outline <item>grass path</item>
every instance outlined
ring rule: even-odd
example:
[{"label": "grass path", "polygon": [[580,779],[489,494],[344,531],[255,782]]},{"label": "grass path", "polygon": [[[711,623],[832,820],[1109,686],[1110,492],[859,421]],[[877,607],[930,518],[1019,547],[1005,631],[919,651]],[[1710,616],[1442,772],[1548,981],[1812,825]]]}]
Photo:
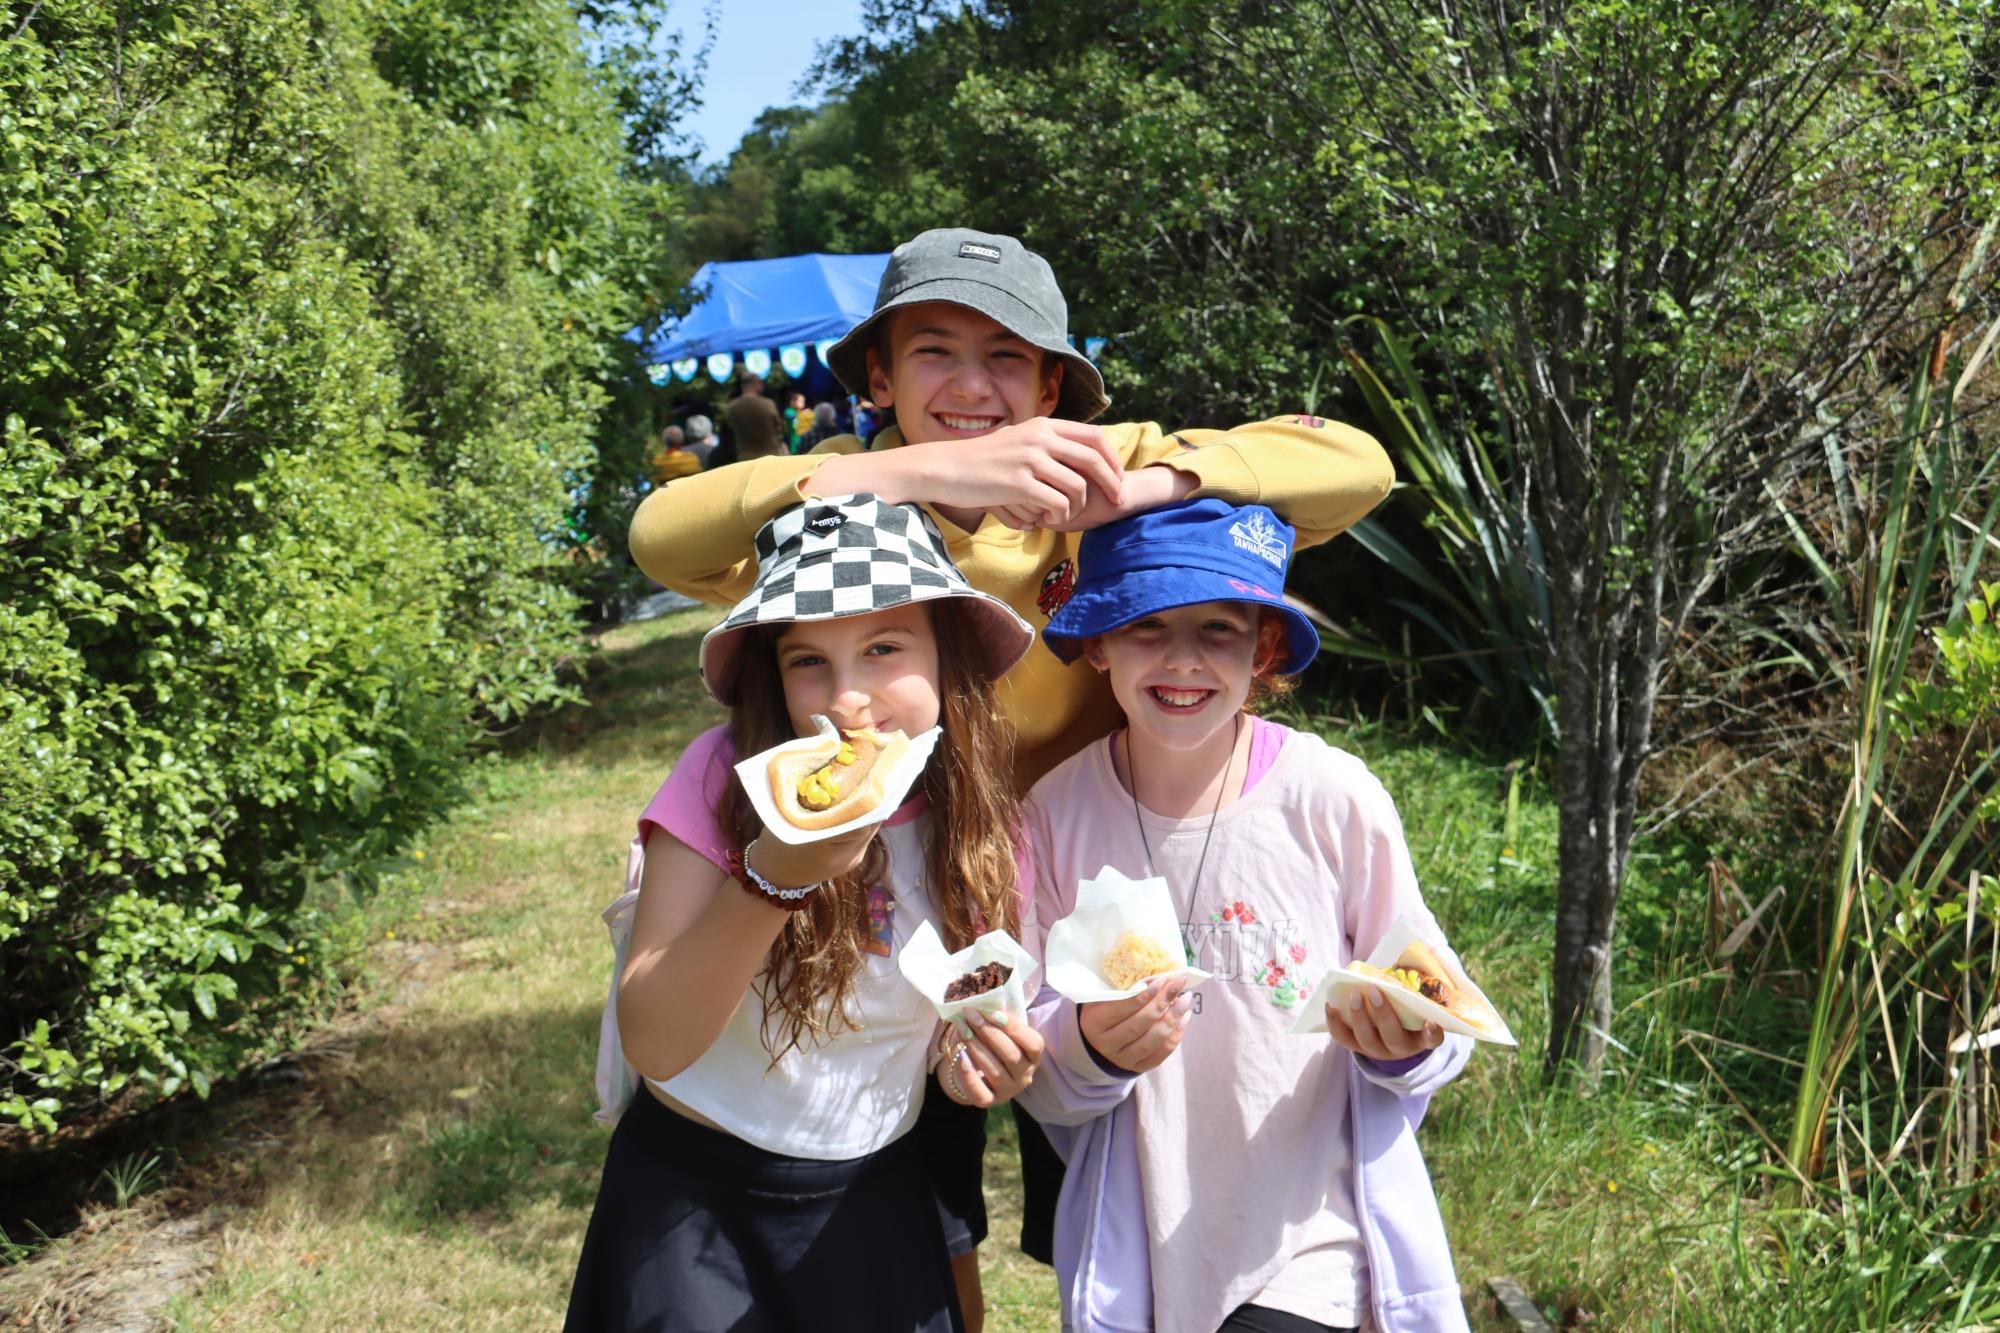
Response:
[{"label": "grass path", "polygon": [[[589,1084],[610,953],[597,914],[619,889],[633,818],[687,742],[722,716],[699,687],[694,653],[714,611],[694,610],[611,632],[590,687],[594,707],[560,714],[480,768],[476,798],[434,832],[371,912],[378,937],[356,990],[361,1008],[301,1052],[294,1083],[219,1096],[201,1130],[171,1148],[179,1164],[162,1194],[0,1277],[0,1328],[147,1327],[91,1322],[91,1283],[147,1252],[146,1228],[197,1224],[199,1260],[179,1263],[181,1289],[161,1312],[169,1328],[194,1330],[525,1329],[558,1327],[606,1145]],[[1514,1273],[1557,1315],[1576,1303],[1607,1327],[1700,1327],[1719,1269],[1710,1237],[1735,1193],[1721,1163],[1739,1151],[1741,1134],[1678,1077],[1669,1040],[1688,1017],[1653,1001],[1619,1022],[1634,1045],[1663,1032],[1634,1079],[1614,1077],[1596,1099],[1545,1091],[1537,1081],[1555,811],[1541,801],[1504,811],[1504,780],[1472,759],[1365,730],[1339,738],[1369,761],[1398,799],[1427,897],[1523,1040],[1521,1055],[1482,1048],[1460,1082],[1438,1098],[1422,1134],[1468,1297],[1489,1273]],[[1051,1274],[1016,1253],[1018,1176],[1009,1121],[996,1117],[987,1170],[994,1237],[984,1246],[990,1333],[1055,1333]],[[1639,891],[1672,910],[1678,888],[1642,879]],[[1499,1330],[1482,1300],[1470,1300],[1476,1330]],[[1625,971],[1670,976],[1664,956]]]},{"label": "grass path", "polygon": [[[698,686],[694,649],[713,612],[696,610],[610,633],[590,710],[572,711],[483,775],[484,795],[428,839],[407,907],[380,944],[379,983],[388,997],[330,1059],[315,1062],[310,1084],[268,1142],[211,1163],[228,1193],[214,1266],[204,1285],[169,1308],[169,1324],[184,1329],[557,1328],[606,1146],[589,1083],[610,952],[596,914],[619,889],[633,819],[685,744],[722,716]],[[1057,1328],[1046,1270],[987,1245],[994,1333]],[[1005,1197],[1011,1139],[995,1142],[996,1194]]]}]

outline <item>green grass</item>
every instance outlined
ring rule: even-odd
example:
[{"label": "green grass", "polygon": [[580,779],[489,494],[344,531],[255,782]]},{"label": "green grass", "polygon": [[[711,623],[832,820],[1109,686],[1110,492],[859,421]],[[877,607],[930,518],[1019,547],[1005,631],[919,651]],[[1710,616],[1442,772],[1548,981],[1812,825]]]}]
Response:
[{"label": "green grass", "polygon": [[[222,1114],[210,1143],[178,1146],[175,1186],[214,1194],[222,1223],[213,1270],[166,1312],[173,1329],[525,1328],[557,1324],[606,1147],[589,1082],[610,955],[596,914],[618,890],[632,820],[685,744],[720,715],[699,689],[693,655],[713,612],[697,611],[612,633],[588,688],[595,705],[538,721],[475,774],[476,799],[412,853],[409,870],[366,908],[376,941],[354,989],[360,1013],[302,1053],[307,1083]],[[1581,1308],[1603,1328],[1740,1328],[1748,1308],[1761,1328],[1814,1328],[1798,1293],[1852,1241],[1799,1228],[1807,1243],[1786,1252],[1767,1242],[1759,1143],[1730,1093],[1759,1115],[1783,1104],[1786,1086],[1767,1059],[1687,1033],[1704,1031],[1752,1046],[1803,1006],[1779,986],[1756,990],[1700,970],[1708,851],[1669,841],[1642,848],[1628,892],[1611,1060],[1594,1095],[1540,1079],[1554,878],[1555,814],[1544,790],[1507,768],[1382,727],[1344,728],[1296,715],[1363,757],[1396,797],[1427,897],[1453,941],[1523,1042],[1518,1053],[1482,1045],[1460,1080],[1434,1100],[1422,1137],[1477,1328],[1495,1329],[1479,1289],[1490,1274],[1514,1275],[1557,1317]],[[1018,1172],[1011,1122],[993,1120],[987,1178],[993,1235],[982,1252],[992,1333],[1051,1333],[1059,1327],[1050,1272],[1017,1254]]]}]

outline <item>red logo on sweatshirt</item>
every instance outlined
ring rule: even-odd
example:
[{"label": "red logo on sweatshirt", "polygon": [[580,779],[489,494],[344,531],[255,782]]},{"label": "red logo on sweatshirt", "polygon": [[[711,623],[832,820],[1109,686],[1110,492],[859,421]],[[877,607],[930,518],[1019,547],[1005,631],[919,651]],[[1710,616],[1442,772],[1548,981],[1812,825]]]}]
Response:
[{"label": "red logo on sweatshirt", "polygon": [[1070,598],[1074,590],[1074,565],[1070,559],[1065,558],[1047,573],[1041,583],[1036,599],[1037,606],[1045,616],[1052,617]]}]

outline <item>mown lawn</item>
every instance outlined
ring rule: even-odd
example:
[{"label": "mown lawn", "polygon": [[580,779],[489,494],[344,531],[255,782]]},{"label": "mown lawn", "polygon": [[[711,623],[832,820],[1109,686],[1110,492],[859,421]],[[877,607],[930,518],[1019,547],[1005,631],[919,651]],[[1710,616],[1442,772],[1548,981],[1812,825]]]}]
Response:
[{"label": "mown lawn", "polygon": [[[299,1086],[251,1094],[204,1145],[183,1150],[174,1178],[182,1197],[208,1199],[210,1267],[200,1285],[174,1298],[164,1314],[173,1329],[546,1328],[558,1325],[605,1147],[589,1081],[610,955],[597,914],[619,888],[632,819],[687,741],[721,716],[695,678],[695,647],[713,612],[692,611],[607,635],[590,708],[559,714],[480,769],[476,798],[418,849],[390,892],[371,906],[379,938],[356,992],[361,1011],[301,1056]],[[1707,1327],[1726,1324],[1730,1225],[1754,1141],[1711,1096],[1681,1037],[1699,988],[1672,983],[1699,903],[1699,870],[1687,850],[1650,851],[1635,880],[1617,1054],[1597,1095],[1545,1091],[1539,1078],[1555,821],[1552,808],[1530,788],[1509,809],[1507,770],[1376,727],[1350,730],[1296,713],[1365,756],[1396,795],[1432,905],[1524,1043],[1519,1053],[1481,1047],[1462,1080],[1437,1100],[1423,1134],[1476,1328],[1498,1329],[1481,1289],[1489,1274],[1513,1274],[1557,1317],[1578,1306],[1602,1328]],[[1014,1252],[1019,1184],[1009,1121],[997,1117],[989,1153],[988,1187],[995,1232],[984,1251],[991,1331],[1057,1330],[1050,1273]]]}]

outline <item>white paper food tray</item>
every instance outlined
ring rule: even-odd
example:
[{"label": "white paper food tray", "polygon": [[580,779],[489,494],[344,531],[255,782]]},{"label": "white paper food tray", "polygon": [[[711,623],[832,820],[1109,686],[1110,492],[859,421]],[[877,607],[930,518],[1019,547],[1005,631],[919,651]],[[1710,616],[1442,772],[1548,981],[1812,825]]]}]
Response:
[{"label": "white paper food tray", "polygon": [[[1321,978],[1308,1000],[1300,1009],[1291,1029],[1295,1033],[1323,1033],[1327,1031],[1325,1006],[1331,1002],[1345,1012],[1350,996],[1359,988],[1379,990],[1386,995],[1406,1030],[1417,1031],[1426,1022],[1436,1023],[1442,1030],[1497,1044],[1515,1047],[1517,1040],[1481,990],[1456,965],[1447,960],[1448,980],[1490,1016],[1490,1022],[1472,1023],[1404,986],[1391,984],[1346,967],[1331,969]],[[1365,961],[1373,967],[1392,967],[1410,943],[1422,938],[1406,918],[1399,916]]]},{"label": "white paper food tray", "polygon": [[[1038,968],[1032,956],[1005,931],[991,931],[977,938],[970,946],[955,953],[946,953],[942,940],[930,922],[923,922],[901,949],[897,962],[904,977],[931,1001],[939,1016],[966,1034],[965,1013],[976,1012],[989,1017],[998,1013],[1026,1016],[1031,993],[1027,984]],[[1010,977],[1001,987],[958,1001],[946,1001],[942,997],[949,984],[991,961],[1012,969]]]},{"label": "white paper food tray", "polygon": [[884,799],[865,815],[822,830],[805,830],[792,825],[778,810],[772,796],[768,774],[769,763],[782,754],[823,745],[826,735],[839,731],[827,716],[813,715],[820,734],[785,742],[740,761],[733,767],[766,830],[779,840],[792,845],[803,845],[838,836],[886,820],[895,812],[922,772],[941,733],[937,726],[910,739],[910,746],[885,777]]},{"label": "white paper food tray", "polygon": [[[1051,928],[1046,941],[1045,960],[1048,984],[1073,1002],[1086,1003],[1124,999],[1141,993],[1152,980],[1182,979],[1184,990],[1191,990],[1213,975],[1189,964],[1178,913],[1166,880],[1156,877],[1133,881],[1113,867],[1105,866],[1096,878],[1079,882],[1073,911]],[[1154,938],[1168,954],[1181,960],[1176,969],[1125,988],[1113,987],[1100,970],[1103,960],[1124,933],[1134,930]]]}]

